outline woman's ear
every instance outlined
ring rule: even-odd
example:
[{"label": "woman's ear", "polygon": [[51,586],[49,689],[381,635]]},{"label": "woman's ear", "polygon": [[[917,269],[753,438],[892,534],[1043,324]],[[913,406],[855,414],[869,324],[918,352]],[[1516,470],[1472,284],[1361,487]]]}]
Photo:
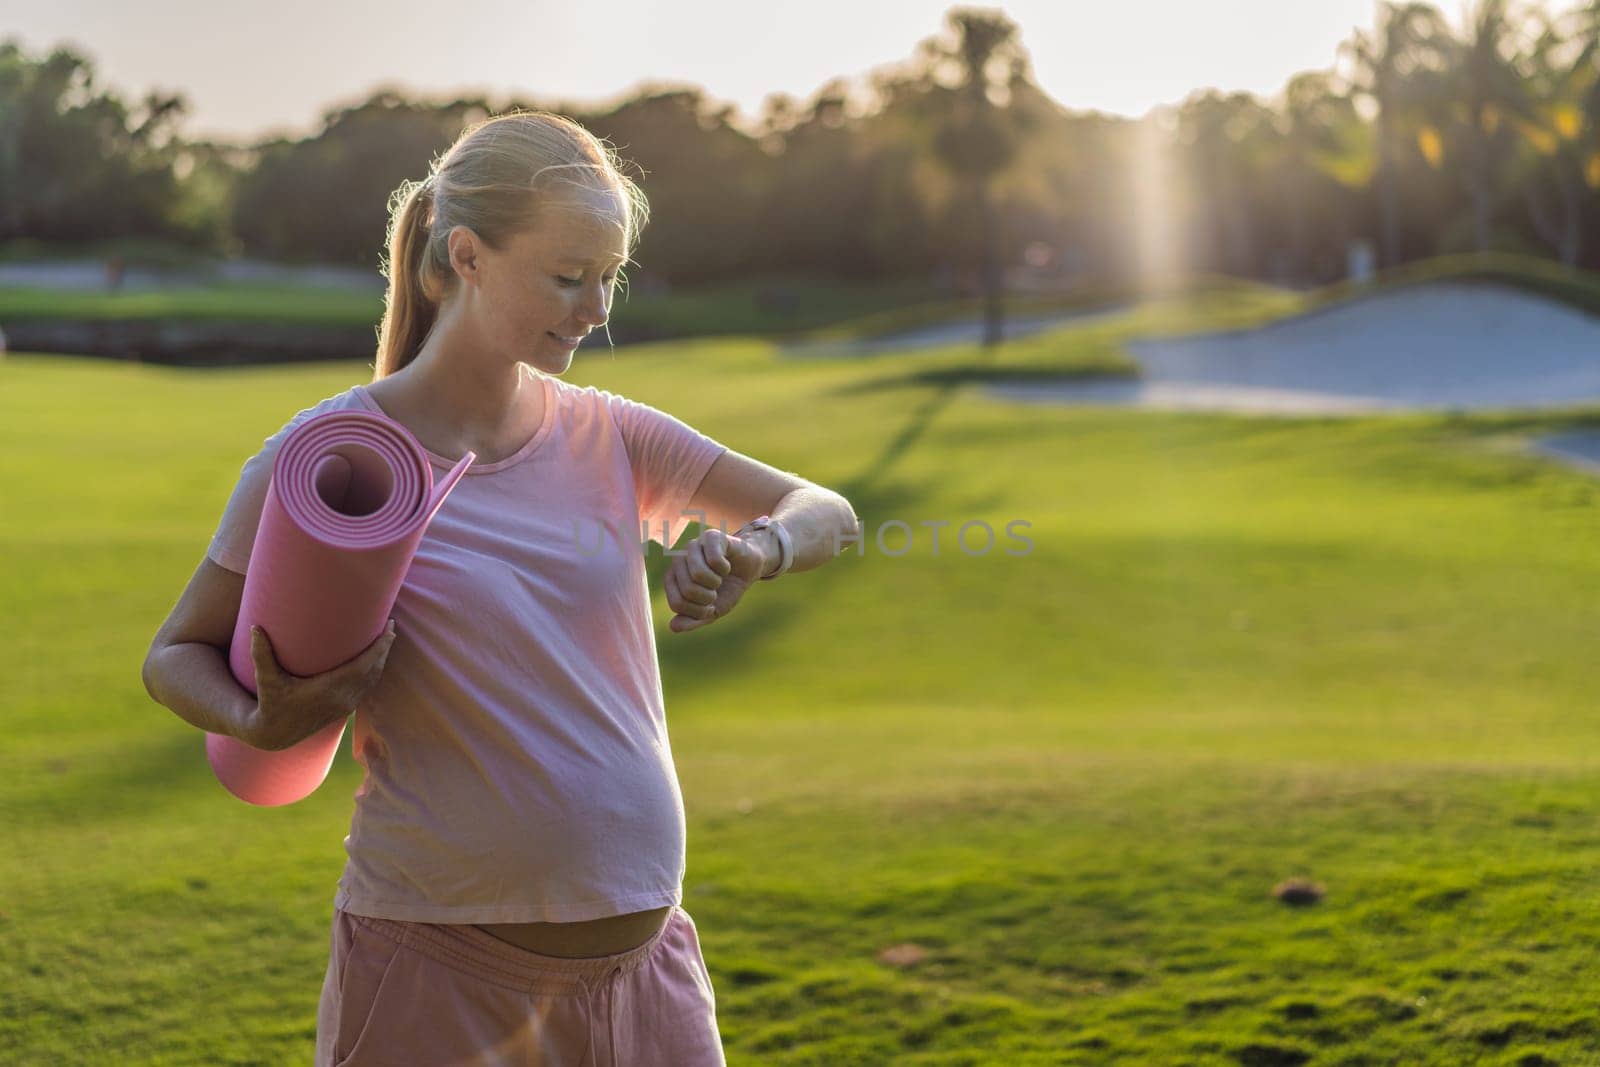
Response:
[{"label": "woman's ear", "polygon": [[475,283],[477,279],[478,263],[478,250],[477,237],[470,228],[463,226],[455,226],[450,232],[447,238],[447,245],[451,267],[464,281]]}]

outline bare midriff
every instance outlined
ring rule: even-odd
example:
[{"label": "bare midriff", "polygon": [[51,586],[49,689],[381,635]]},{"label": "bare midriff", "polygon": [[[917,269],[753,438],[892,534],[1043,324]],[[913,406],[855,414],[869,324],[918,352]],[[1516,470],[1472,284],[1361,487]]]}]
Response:
[{"label": "bare midriff", "polygon": [[613,955],[644,944],[663,927],[672,910],[670,906],[580,922],[543,922],[500,924],[477,924],[478,928],[503,941],[539,954],[566,958],[583,958]]}]

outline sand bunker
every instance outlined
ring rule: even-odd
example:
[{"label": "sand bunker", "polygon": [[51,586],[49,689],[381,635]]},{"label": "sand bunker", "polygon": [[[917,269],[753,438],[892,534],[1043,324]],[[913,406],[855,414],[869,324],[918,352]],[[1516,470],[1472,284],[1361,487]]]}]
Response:
[{"label": "sand bunker", "polygon": [[1545,436],[1531,443],[1533,450],[1568,464],[1595,474],[1600,474],[1600,431],[1588,430],[1573,430]]},{"label": "sand bunker", "polygon": [[1128,405],[1168,409],[1216,410],[1279,414],[1357,414],[1387,411],[1528,409],[1568,406],[1600,401],[1600,320],[1564,305],[1508,286],[1465,282],[1429,284],[1384,293],[1249,331],[1129,343],[1128,350],[1144,371],[1140,381],[991,385],[988,392],[1003,399],[1032,402]]}]

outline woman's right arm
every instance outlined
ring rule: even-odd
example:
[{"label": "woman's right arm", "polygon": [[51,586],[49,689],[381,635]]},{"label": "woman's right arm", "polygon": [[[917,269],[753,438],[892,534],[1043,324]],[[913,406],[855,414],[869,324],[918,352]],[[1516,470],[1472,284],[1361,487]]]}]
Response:
[{"label": "woman's right arm", "polygon": [[235,679],[227,659],[243,595],[245,577],[222,567],[206,556],[199,565],[172,612],[155,635],[143,667],[143,680],[150,697],[199,729],[242,739],[258,705],[256,698]]},{"label": "woman's right arm", "polygon": [[326,671],[306,677],[289,674],[278,662],[268,634],[252,633],[251,652],[259,690],[253,695],[234,678],[227,658],[241,606],[245,578],[204,557],[174,609],[154,639],[143,668],[143,680],[150,696],[191,724],[209,732],[228,735],[256,748],[271,751],[286,749],[352,712],[379,680],[395,637],[393,620],[361,653]]},{"label": "woman's right arm", "polygon": [[279,751],[314,733],[341,715],[348,715],[378,680],[394,637],[393,628],[375,638],[364,652],[322,674],[305,677],[288,674],[278,663],[270,634],[252,634],[250,652],[256,676],[257,694],[245,689],[234,676],[228,661],[244,594],[245,576],[218,563],[211,557],[239,561],[241,569],[251,557],[277,450],[298,425],[328,408],[326,402],[300,411],[244,463],[209,548],[172,611],[154,637],[141,673],[149,696],[192,725],[211,733],[227,735],[259,749]]}]

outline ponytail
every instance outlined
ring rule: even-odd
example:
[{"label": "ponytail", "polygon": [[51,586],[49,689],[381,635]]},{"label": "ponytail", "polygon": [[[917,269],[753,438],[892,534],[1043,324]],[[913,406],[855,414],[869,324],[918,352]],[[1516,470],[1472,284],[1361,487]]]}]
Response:
[{"label": "ponytail", "polygon": [[390,280],[385,299],[385,314],[380,328],[374,382],[394,374],[414,359],[436,320],[442,291],[433,255],[431,231],[434,183],[431,176],[425,181],[404,183],[390,200],[390,225],[386,239],[388,257],[383,274]]}]

